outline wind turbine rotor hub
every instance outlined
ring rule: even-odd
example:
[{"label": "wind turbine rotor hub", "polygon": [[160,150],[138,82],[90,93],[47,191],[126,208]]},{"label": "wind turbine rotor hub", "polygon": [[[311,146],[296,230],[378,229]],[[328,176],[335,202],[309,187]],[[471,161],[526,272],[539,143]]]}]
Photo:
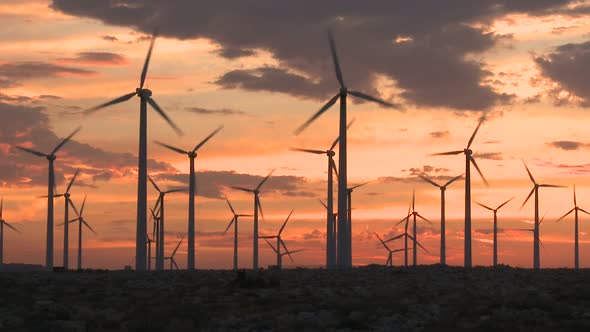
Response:
[{"label": "wind turbine rotor hub", "polygon": [[51,161],[52,161],[56,160],[56,156],[53,154],[49,155],[46,157],[46,158]]},{"label": "wind turbine rotor hub", "polygon": [[145,89],[137,88],[136,91],[137,95],[143,98],[147,98],[152,96],[152,94],[151,90],[147,89]]},{"label": "wind turbine rotor hub", "polygon": [[333,157],[335,156],[335,152],[333,150],[329,150],[328,152],[327,150],[327,154],[329,157]]},{"label": "wind turbine rotor hub", "polygon": [[473,153],[474,152],[470,149],[465,149],[464,151],[467,156],[471,156]]},{"label": "wind turbine rotor hub", "polygon": [[340,90],[340,95],[342,96],[346,96],[347,94],[347,88],[345,87],[341,87]]},{"label": "wind turbine rotor hub", "polygon": [[70,197],[70,193],[66,192],[64,195],[65,198],[69,198]]},{"label": "wind turbine rotor hub", "polygon": [[190,158],[195,158],[197,157],[197,153],[193,151],[192,151],[188,152],[189,159]]}]

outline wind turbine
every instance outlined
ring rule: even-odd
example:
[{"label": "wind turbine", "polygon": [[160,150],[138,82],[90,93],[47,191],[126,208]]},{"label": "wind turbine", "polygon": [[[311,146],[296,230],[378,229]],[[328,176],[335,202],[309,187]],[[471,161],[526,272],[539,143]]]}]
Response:
[{"label": "wind turbine", "polygon": [[[535,223],[535,227],[532,229],[514,229],[512,230],[521,231],[528,231],[533,233],[534,237],[533,246],[533,250],[538,250],[539,244],[544,250],[544,246],[540,238],[539,233],[539,227],[540,225],[543,221],[547,212],[543,215],[543,216],[538,223]],[[534,257],[533,265],[534,267],[537,260],[534,259],[536,258],[538,259],[538,255]],[[538,269],[541,267],[539,266],[533,268]],[[535,234],[537,234],[536,238]]]},{"label": "wind turbine", "polygon": [[[69,222],[69,209],[71,203],[70,190],[75,181],[75,180],[79,173],[79,169],[77,169],[72,178],[68,184],[64,193],[60,194],[55,194],[54,197],[64,197],[65,208],[64,211],[64,242],[63,249],[64,247],[63,258],[63,266],[66,271],[69,267],[69,226],[68,228]],[[78,214],[77,210],[75,214]]]},{"label": "wind turbine", "polygon": [[291,210],[291,211],[284,222],[279,231],[277,235],[269,236],[263,236],[259,237],[265,239],[271,239],[276,238],[277,240],[277,247],[273,248],[277,255],[277,267],[280,271],[282,264],[281,245],[283,246],[286,252],[288,252],[283,240],[282,241],[281,235],[294,210]]},{"label": "wind turbine", "polygon": [[440,262],[441,266],[446,266],[446,235],[445,214],[445,196],[446,188],[451,184],[462,177],[464,175],[460,175],[449,180],[442,186],[433,181],[425,176],[419,175],[419,177],[433,185],[439,188],[441,193],[441,239],[440,258]]},{"label": "wind turbine", "polygon": [[472,268],[472,254],[471,219],[471,163],[474,166],[485,184],[489,185],[478,166],[473,156],[473,152],[470,148],[479,129],[485,119],[482,118],[471,136],[466,147],[462,150],[453,151],[434,154],[435,155],[454,155],[465,154],[465,165],[466,169],[465,176],[465,215],[464,238],[464,268]]},{"label": "wind turbine", "polygon": [[231,211],[233,215],[233,216],[224,232],[225,235],[233,223],[234,227],[234,242],[233,263],[233,267],[234,271],[238,271],[238,223],[239,217],[250,217],[253,215],[244,214],[240,214],[236,213],[233,207],[228,199],[226,199],[226,200]]},{"label": "wind turbine", "polygon": [[[277,261],[281,260],[282,262],[282,256],[288,255],[288,256],[293,264],[294,262],[294,261],[291,255],[291,254],[299,252],[304,251],[304,249],[294,250],[295,251],[290,251],[289,252],[283,242],[282,244],[285,250],[285,252],[281,252],[279,247],[278,251],[274,246],[273,246],[271,242],[266,239],[265,238],[266,243],[270,246],[277,255]],[[277,266],[278,270],[282,269],[282,265]]]},{"label": "wind turbine", "polygon": [[20,230],[19,232],[18,230],[3,219],[3,205],[4,199],[3,196],[0,200],[0,266],[4,264],[3,261],[3,246],[4,230],[4,226],[5,226],[11,229],[20,234]]},{"label": "wind turbine", "polygon": [[165,191],[162,191],[156,184],[151,177],[148,176],[149,181],[150,181],[154,188],[158,191],[159,195],[158,199],[156,203],[156,210],[159,206],[158,231],[157,245],[156,262],[156,270],[164,270],[164,233],[165,202],[165,198],[166,194],[186,191],[186,188],[173,189]]},{"label": "wind turbine", "polygon": [[[431,224],[431,222],[415,210],[415,190],[412,197],[411,212],[408,213],[407,217],[403,219],[396,224],[399,224],[405,221],[406,223],[405,229],[407,233],[407,226],[410,217],[413,217],[413,249],[412,247],[413,253],[413,266],[417,266],[417,222],[416,224],[417,218],[419,218]],[[407,237],[406,240],[407,243]]]},{"label": "wind turbine", "polygon": [[[83,216],[84,209],[86,200],[86,196],[85,196],[78,214],[78,217],[68,221],[69,223],[78,221],[78,248],[77,267],[78,271],[82,269],[82,230],[84,224],[87,228],[95,234],[97,233],[94,230],[85,220]],[[73,202],[71,203],[74,208]],[[75,212],[77,210],[74,207]]]},{"label": "wind turbine", "polygon": [[388,257],[386,261],[385,266],[393,267],[393,253],[398,252],[404,251],[405,249],[406,248],[392,250],[388,247],[386,243],[381,239],[377,233],[374,233],[377,237],[381,243],[388,252]]},{"label": "wind turbine", "polygon": [[254,195],[254,220],[253,243],[253,270],[258,270],[258,211],[260,211],[261,216],[264,217],[262,208],[260,202],[259,196],[260,190],[263,185],[273,173],[274,168],[259,184],[255,189],[251,189],[240,187],[234,186],[231,188],[255,194]]},{"label": "wind turbine", "polygon": [[493,223],[494,221],[493,230],[493,266],[496,267],[497,265],[497,211],[512,200],[515,198],[513,197],[506,201],[501,204],[494,209],[478,202],[475,203],[477,204],[484,208],[488,210],[493,211]]},{"label": "wind turbine", "polygon": [[408,249],[414,249],[412,248],[408,248],[408,239],[409,239],[413,240],[416,245],[417,245],[422,248],[422,249],[428,253],[428,250],[424,247],[417,241],[414,241],[415,239],[415,238],[408,233],[408,226],[410,214],[405,218],[401,220],[405,222],[405,229],[404,233],[400,234],[389,239],[383,242],[387,243],[393,241],[394,241],[403,237],[404,239],[404,266],[408,268]]},{"label": "wind turbine", "polygon": [[208,136],[199,143],[191,150],[186,151],[176,147],[157,141],[154,142],[177,153],[183,154],[188,156],[190,162],[189,185],[189,198],[188,221],[188,242],[187,265],[187,270],[194,270],[195,266],[195,245],[194,241],[195,219],[195,197],[196,193],[195,186],[196,186],[195,179],[195,159],[197,156],[197,152],[204,144],[221,130],[224,126],[220,126]]},{"label": "wind turbine", "polygon": [[35,150],[20,146],[14,146],[18,149],[47,159],[49,163],[48,170],[48,192],[47,197],[48,201],[47,214],[46,247],[46,268],[50,270],[53,269],[53,242],[54,202],[55,179],[54,162],[57,158],[55,154],[77,133],[82,129],[79,127],[63,140],[48,154],[43,153]]},{"label": "wind turbine", "polygon": [[[338,136],[333,142],[329,149],[325,151],[323,150],[318,150],[299,148],[290,148],[290,150],[315,154],[325,154],[328,158],[328,174],[327,197],[327,204],[326,208],[327,216],[326,235],[327,233],[326,246],[326,267],[329,269],[333,268],[336,264],[337,249],[335,236],[337,232],[334,232],[336,219],[333,210],[333,172],[338,176],[338,172],[333,158],[335,154],[334,150],[340,140]],[[356,120],[352,119],[347,126],[347,130]]]},{"label": "wind turbine", "polygon": [[[299,134],[340,99],[339,128],[339,154],[338,197],[346,197],[348,183],[347,180],[347,134],[346,130],[347,118],[347,96],[350,95],[388,107],[393,107],[397,106],[380,99],[357,91],[349,91],[345,85],[336,50],[334,39],[331,32],[328,30],[328,37],[336,75],[340,88],[339,92],[327,102],[324,106],[302,125],[296,129],[295,134]],[[348,268],[352,267],[352,257],[351,246],[348,242],[349,236],[341,230],[347,229],[348,222],[347,203],[345,199],[338,199],[338,246],[337,265],[342,268]]]},{"label": "wind turbine", "polygon": [[576,197],[575,184],[573,188],[573,193],[574,207],[569,211],[559,218],[557,221],[560,221],[573,212],[574,212],[575,233],[574,256],[575,269],[578,270],[579,268],[579,229],[578,225],[579,215],[579,211],[590,215],[587,211],[577,206],[577,201]]},{"label": "wind turbine", "polygon": [[182,135],[182,132],[155,101],[152,97],[152,91],[148,89],[144,89],[144,85],[155,40],[157,33],[155,32],[152,37],[151,41],[141,74],[139,87],[133,92],[129,93],[87,110],[86,113],[91,113],[103,108],[120,103],[124,102],[135,96],[140,97],[140,115],[138,165],[138,185],[137,208],[136,250],[136,271],[145,271],[147,265],[146,252],[147,240],[145,236],[147,229],[147,103],[175,130],[177,134]]},{"label": "wind turbine", "polygon": [[[344,242],[346,246],[345,248],[341,249],[338,247],[339,252],[338,253],[338,257],[343,252],[348,255],[352,253],[352,247],[351,249],[352,241],[352,230],[351,226],[352,222],[352,192],[356,189],[369,183],[373,181],[373,180],[362,183],[349,188],[347,188],[347,205],[348,209],[347,212],[348,214],[346,227],[343,229],[345,233],[346,241]],[[338,231],[339,235],[342,231],[339,226]]]},{"label": "wind turbine", "polygon": [[156,257],[158,255],[157,250],[158,250],[159,222],[159,216],[158,216],[160,212],[159,209],[155,212],[151,207],[150,210],[152,216],[153,224],[152,235],[151,239],[147,233],[146,232],[147,240],[146,238],[148,249],[148,253],[147,270],[151,272],[151,261],[152,257],[151,252],[151,243],[154,243],[156,245],[155,249],[156,253]]},{"label": "wind turbine", "polygon": [[539,188],[545,187],[548,188],[563,188],[563,186],[554,185],[548,184],[537,184],[533,176],[527,166],[523,160],[523,163],[530,179],[533,184],[533,187],[525,200],[520,208],[522,209],[533,194],[534,192],[535,210],[535,219],[533,233],[534,237],[533,250],[533,269],[540,269],[540,253],[539,246],[540,242],[539,225],[540,225],[539,218]]},{"label": "wind turbine", "polygon": [[179,248],[184,239],[184,234],[181,239],[178,243],[171,255],[171,256],[163,258],[169,260],[170,260],[170,270],[173,270],[173,267],[176,267],[177,270],[179,270],[179,268],[177,264],[174,259],[174,256]]}]

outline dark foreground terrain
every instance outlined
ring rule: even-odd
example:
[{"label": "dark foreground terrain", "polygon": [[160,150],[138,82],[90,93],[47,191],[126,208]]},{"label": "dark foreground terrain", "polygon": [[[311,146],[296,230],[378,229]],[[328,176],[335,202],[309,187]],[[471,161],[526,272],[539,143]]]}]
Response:
[{"label": "dark foreground terrain", "polygon": [[370,266],[343,272],[305,269],[287,270],[280,273],[273,271],[237,273],[226,271],[169,272],[136,274],[132,272],[0,273],[0,331],[188,331],[192,330],[221,331],[361,330],[404,331],[434,330],[451,331],[468,329],[518,331],[590,331],[590,270],[549,270],[535,271],[502,267],[496,268],[475,268],[468,272],[460,268],[441,268],[436,265],[405,269]]}]

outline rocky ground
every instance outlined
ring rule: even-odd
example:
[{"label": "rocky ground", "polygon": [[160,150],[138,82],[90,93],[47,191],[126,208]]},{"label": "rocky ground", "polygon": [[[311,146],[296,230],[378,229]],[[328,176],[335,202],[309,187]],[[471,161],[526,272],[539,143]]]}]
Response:
[{"label": "rocky ground", "polygon": [[438,266],[423,266],[405,269],[371,266],[345,271],[331,271],[306,269],[236,273],[228,271],[180,271],[156,273],[110,272],[105,271],[53,273],[44,272],[28,273],[0,272],[0,331],[188,331],[192,330],[215,331],[369,330],[388,331],[453,331],[466,329],[520,331],[539,331],[590,330],[590,270],[575,271],[562,269],[535,271],[505,267],[494,268],[475,268],[468,272],[460,268],[442,268]]}]

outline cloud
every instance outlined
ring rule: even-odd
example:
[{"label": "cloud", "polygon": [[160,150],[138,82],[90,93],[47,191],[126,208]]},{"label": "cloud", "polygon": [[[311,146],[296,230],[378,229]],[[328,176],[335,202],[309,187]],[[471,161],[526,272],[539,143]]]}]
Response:
[{"label": "cloud", "polygon": [[481,153],[477,152],[473,154],[473,157],[477,159],[497,160],[503,160],[503,154],[500,152],[487,152]]},{"label": "cloud", "polygon": [[320,231],[316,229],[309,233],[303,233],[302,236],[304,240],[313,240],[322,239],[326,236],[323,235],[325,234]]},{"label": "cloud", "polygon": [[183,40],[205,38],[219,45],[218,55],[231,59],[250,55],[260,50],[270,53],[276,65],[272,67],[241,68],[225,73],[216,81],[221,87],[287,93],[294,96],[322,100],[338,91],[329,54],[325,31],[330,26],[334,30],[344,76],[348,87],[378,96],[377,85],[381,78],[390,79],[400,91],[399,95],[408,103],[420,106],[451,108],[461,110],[487,110],[498,104],[510,103],[514,96],[502,93],[484,82],[492,76],[485,63],[473,59],[510,37],[489,32],[493,20],[512,14],[543,15],[565,10],[577,0],[484,0],[475,2],[471,0],[425,0],[410,2],[375,0],[368,5],[360,1],[339,0],[280,2],[265,0],[251,2],[224,0],[212,2],[201,0],[181,0],[162,2],[136,0],[131,3],[87,0],[52,0],[51,8],[72,15],[97,19],[107,24],[137,29],[144,33],[151,33],[155,25],[159,25],[161,35]]},{"label": "cloud", "polygon": [[572,103],[584,106],[590,106],[590,93],[587,87],[587,78],[590,73],[590,41],[580,43],[572,43],[566,44],[556,47],[553,52],[543,56],[534,57],[534,60],[540,72],[541,77],[548,80],[556,84],[547,84],[547,92],[554,100],[556,105],[563,105]]},{"label": "cloud", "polygon": [[434,138],[444,138],[449,136],[450,132],[448,131],[433,131],[435,132],[430,132],[429,135]]},{"label": "cloud", "polygon": [[80,52],[73,58],[62,58],[57,61],[66,64],[74,64],[96,66],[117,66],[124,65],[128,63],[128,61],[123,55],[114,53],[106,52]]},{"label": "cloud", "polygon": [[108,35],[104,35],[100,37],[102,38],[101,39],[106,41],[115,42],[120,40],[117,37]]},{"label": "cloud", "polygon": [[547,143],[546,144],[552,147],[568,151],[578,150],[590,146],[588,143],[578,142],[574,141],[562,140],[560,141],[555,141]]},{"label": "cloud", "polygon": [[197,114],[206,115],[219,115],[223,116],[240,115],[246,115],[246,112],[239,110],[223,108],[224,109],[208,109],[200,107],[187,107],[186,110]]},{"label": "cloud", "polygon": [[21,62],[0,64],[0,77],[19,80],[50,77],[73,76],[88,76],[96,74],[96,72],[84,69],[64,66],[49,63],[29,61],[31,62]]}]

